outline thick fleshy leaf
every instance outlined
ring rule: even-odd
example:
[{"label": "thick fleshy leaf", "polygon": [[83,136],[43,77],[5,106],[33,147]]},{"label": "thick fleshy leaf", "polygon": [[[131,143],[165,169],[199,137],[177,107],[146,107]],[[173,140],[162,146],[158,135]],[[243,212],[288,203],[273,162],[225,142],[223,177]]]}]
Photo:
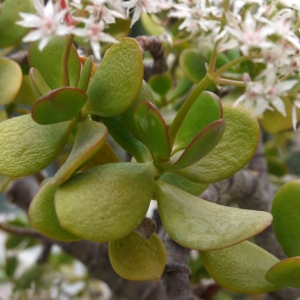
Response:
[{"label": "thick fleshy leaf", "polygon": [[99,67],[88,88],[87,93],[89,98],[85,108],[86,111],[100,116],[109,117],[121,114],[127,109],[128,109],[138,96],[142,84],[143,76],[143,64],[141,51],[136,40],[131,38],[121,38],[119,42],[110,47],[107,51]]},{"label": "thick fleshy leaf", "polygon": [[116,117],[102,118],[104,123],[107,127],[111,135],[118,144],[129,153],[134,156],[137,162],[142,162],[151,161],[152,159],[151,155],[147,147],[133,136],[128,130],[125,126],[121,117],[117,115]]},{"label": "thick fleshy leaf", "polygon": [[185,74],[189,79],[195,83],[197,83],[201,81],[206,74],[207,71],[205,66],[207,62],[206,61],[204,57],[196,50],[192,49],[187,49],[183,51],[182,52],[180,56],[180,65],[182,68]]},{"label": "thick fleshy leaf", "polygon": [[276,285],[281,285],[287,287],[296,288],[300,289],[300,258],[299,256],[297,257],[292,257],[279,262],[270,268],[267,272],[265,277],[267,281],[268,281]]},{"label": "thick fleshy leaf", "polygon": [[225,120],[221,119],[212,123],[203,129],[194,139],[174,164],[170,166],[170,169],[179,169],[187,167],[197,162],[211,151],[218,144],[222,137],[224,133],[225,127]]},{"label": "thick fleshy leaf", "polygon": [[165,34],[165,29],[163,26],[159,25],[160,21],[157,17],[156,15],[152,14],[142,13],[140,18],[142,25],[149,35],[157,36],[161,36],[164,32]]},{"label": "thick fleshy leaf", "polygon": [[44,79],[42,75],[39,71],[39,70],[33,67],[30,70],[29,74],[30,78],[30,83],[33,91],[37,98],[39,98],[44,95],[49,93],[51,90],[50,88]]},{"label": "thick fleshy leaf", "polygon": [[55,207],[59,221],[62,227],[76,235],[86,239],[98,242],[103,242],[112,241],[123,237],[133,231],[145,217],[151,199],[155,174],[155,170],[151,164],[129,163],[113,163],[96,167],[75,175],[59,187],[55,196]]},{"label": "thick fleshy leaf", "polygon": [[0,123],[0,143],[1,147],[0,158],[0,174],[10,177],[19,177],[33,174],[43,169],[51,163],[59,154],[66,142],[69,132],[73,125],[73,122],[66,122],[50,125],[40,125],[33,121],[30,114],[22,116],[16,117]]},{"label": "thick fleshy leaf", "polygon": [[154,102],[154,100],[152,92],[150,86],[143,80],[141,88],[137,98],[131,106],[121,115],[123,120],[124,124],[130,132],[134,137],[138,138],[138,132],[137,132],[135,124],[133,114],[134,116],[134,111],[136,107],[136,105],[142,101],[146,100],[152,102]]},{"label": "thick fleshy leaf", "polygon": [[61,227],[57,218],[54,205],[54,196],[57,188],[52,185],[50,180],[47,183],[43,185],[32,201],[29,208],[28,215],[31,225],[37,230],[44,235],[51,238],[58,240],[68,242],[77,241],[81,239],[72,234]]},{"label": "thick fleshy leaf", "polygon": [[[29,63],[30,67],[34,67],[39,70],[43,77],[46,82],[51,89],[61,88],[63,85],[62,58],[64,46],[66,45],[66,38],[61,36],[53,36],[50,40],[45,48],[41,51],[38,49],[39,41],[34,42],[31,46],[29,50]],[[68,71],[70,83],[70,86],[76,87],[78,83],[80,75],[81,65],[77,51],[73,44],[70,51],[68,66]]]},{"label": "thick fleshy leaf", "polygon": [[30,76],[28,75],[23,75],[22,82],[21,86],[17,95],[14,101],[15,103],[28,106],[31,107],[34,105],[38,98],[34,93],[30,82]]},{"label": "thick fleshy leaf", "polygon": [[52,180],[52,185],[59,185],[70,178],[74,172],[80,168],[86,161],[90,159],[93,155],[97,153],[104,143],[108,133],[107,128],[103,124],[93,121],[88,118],[87,117],[84,121],[79,123],[79,128],[75,143],[69,156],[67,160],[57,172]]},{"label": "thick fleshy leaf", "polygon": [[93,63],[93,56],[89,56],[87,60],[85,61],[81,71],[80,77],[78,85],[78,88],[84,91],[86,91],[90,80],[91,79]]},{"label": "thick fleshy leaf", "polygon": [[171,75],[163,74],[161,75],[155,75],[151,76],[150,81],[149,79],[149,84],[154,92],[159,95],[163,97],[169,92],[172,86],[172,78],[169,76]]},{"label": "thick fleshy leaf", "polygon": [[277,238],[282,248],[288,257],[296,256],[300,256],[300,221],[299,217],[300,213],[300,180],[294,180],[289,182],[282,186],[276,194],[273,201],[272,206],[272,213],[274,217],[273,226],[274,231]]},{"label": "thick fleshy leaf", "polygon": [[153,280],[158,281],[161,277],[166,264],[166,252],[163,243],[155,233],[147,241],[137,233],[133,232],[123,238],[109,243],[109,255],[112,266],[118,275],[126,279],[136,281]]},{"label": "thick fleshy leaf", "polygon": [[19,14],[19,12],[30,13],[34,13],[35,11],[33,3],[31,0],[7,0],[1,2],[0,15],[0,48],[2,48],[16,45],[17,43],[21,42],[21,39],[28,33],[30,29],[17,25],[16,22],[22,19]]},{"label": "thick fleshy leaf", "polygon": [[137,106],[134,113],[134,119],[139,138],[148,148],[150,151],[154,160],[157,161],[164,161],[168,160],[170,155],[171,149],[170,141],[167,127],[161,115],[157,109],[154,105],[147,101],[141,101]]},{"label": "thick fleshy leaf", "polygon": [[223,118],[223,109],[220,101],[218,97],[214,94],[210,92],[203,92],[197,99],[189,111],[184,120],[176,136],[173,147],[173,154],[178,151],[186,148],[199,133],[203,129],[210,124],[215,121]]},{"label": "thick fleshy leaf", "polygon": [[195,196],[198,196],[204,191],[208,188],[209,184],[205,184],[192,181],[189,180],[176,173],[165,173],[159,178],[162,180],[183,190],[184,191],[189,193]]},{"label": "thick fleshy leaf", "polygon": [[22,71],[19,65],[14,61],[6,58],[1,58],[0,56],[0,105],[3,105],[8,104],[14,100],[17,95],[22,83]]},{"label": "thick fleshy leaf", "polygon": [[109,144],[105,142],[98,152],[90,159],[85,163],[81,169],[83,171],[87,170],[91,168],[105,164],[118,162],[120,161],[116,154],[114,152]]},{"label": "thick fleshy leaf", "polygon": [[53,124],[66,121],[72,120],[76,118],[80,112],[87,99],[87,95],[81,90],[77,88],[69,87],[64,87],[52,91],[45,95],[33,106],[32,111],[32,118],[38,123],[44,125]]},{"label": "thick fleshy leaf", "polygon": [[176,86],[172,91],[170,95],[170,99],[168,100],[172,100],[177,98],[183,95],[189,91],[193,84],[186,76],[183,76],[180,80]]},{"label": "thick fleshy leaf", "polygon": [[270,292],[277,290],[283,287],[283,285],[272,284],[265,280],[265,275],[269,268],[271,267],[279,261],[276,257],[254,244],[248,241],[245,241],[234,246],[225,249],[213,251],[200,251],[201,259],[206,269],[214,280],[219,284],[229,290],[242,294],[258,294]]},{"label": "thick fleshy leaf", "polygon": [[204,157],[196,163],[187,168],[181,169],[176,172],[189,179],[197,182],[210,183],[222,180],[231,176],[244,167],[250,160],[254,154],[259,140],[260,132],[259,126],[257,120],[249,115],[249,113],[244,110],[230,107],[224,107],[224,118],[226,121],[226,126],[225,131],[221,140],[215,148]]},{"label": "thick fleshy leaf", "polygon": [[159,180],[155,186],[155,192],[157,196],[159,213],[165,228],[172,239],[182,246],[192,249],[203,250],[212,250],[225,248],[240,242],[257,234],[271,224],[272,219],[272,215],[268,212],[239,209],[215,204],[199,198],[183,191],[182,190],[163,181]]}]

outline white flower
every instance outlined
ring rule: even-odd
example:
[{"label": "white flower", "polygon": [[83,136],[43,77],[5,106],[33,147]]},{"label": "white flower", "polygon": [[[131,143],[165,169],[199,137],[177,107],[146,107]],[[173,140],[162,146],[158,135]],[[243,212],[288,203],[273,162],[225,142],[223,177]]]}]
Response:
[{"label": "white flower", "polygon": [[32,42],[40,39],[39,50],[42,51],[45,47],[51,38],[56,35],[62,36],[70,33],[71,28],[61,23],[67,13],[67,9],[61,10],[60,11],[59,2],[54,5],[53,4],[52,0],[49,0],[45,6],[38,0],[34,0],[34,5],[38,16],[33,14],[20,12],[20,16],[24,19],[15,23],[19,25],[28,28],[36,28],[32,31],[23,38],[23,42]]},{"label": "white flower", "polygon": [[102,31],[105,29],[105,25],[104,21],[100,20],[99,22],[95,22],[95,18],[91,15],[88,19],[84,18],[76,17],[74,17],[74,19],[85,24],[85,28],[76,28],[72,30],[72,33],[77,36],[83,37],[87,43],[87,41],[89,41],[92,48],[94,54],[97,59],[99,60],[101,59],[100,52],[101,49],[100,42],[114,43],[118,41],[108,34]]},{"label": "white flower", "polygon": [[142,12],[147,13],[156,13],[157,11],[157,9],[155,7],[155,1],[147,0],[130,0],[132,1],[127,1],[122,3],[122,6],[127,8],[127,17],[129,17],[130,11],[130,9],[134,9],[134,13],[132,17],[131,26],[131,27],[137,22],[140,17]]}]

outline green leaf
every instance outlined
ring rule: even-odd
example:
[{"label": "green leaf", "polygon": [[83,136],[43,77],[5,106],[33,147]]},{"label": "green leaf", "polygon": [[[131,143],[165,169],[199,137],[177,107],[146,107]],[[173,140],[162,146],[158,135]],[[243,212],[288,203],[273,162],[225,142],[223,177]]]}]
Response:
[{"label": "green leaf", "polygon": [[154,160],[157,161],[165,161],[169,159],[171,150],[170,139],[169,140],[168,130],[163,118],[159,112],[154,105],[147,101],[141,101],[137,106],[134,113],[134,119],[139,138],[148,148],[150,151]]},{"label": "green leaf", "polygon": [[151,161],[152,159],[151,155],[147,147],[133,136],[128,130],[125,126],[120,116],[115,116],[117,117],[102,118],[104,123],[107,127],[111,135],[118,144],[129,153],[134,156],[137,162],[142,162]]},{"label": "green leaf", "polygon": [[30,70],[29,74],[30,78],[30,83],[33,91],[37,98],[39,98],[44,95],[49,93],[51,90],[50,88],[44,79],[42,75],[39,71],[39,70],[33,67]]},{"label": "green leaf", "polygon": [[21,86],[17,95],[14,101],[15,103],[28,106],[31,107],[34,105],[37,100],[37,96],[35,95],[31,86],[30,80],[30,76],[28,75],[23,75],[22,82]]},{"label": "green leaf", "polygon": [[166,263],[166,252],[163,243],[155,233],[147,241],[135,232],[133,232],[123,238],[109,243],[109,255],[112,266],[118,275],[128,280],[140,281],[151,280],[159,281],[163,273]]},{"label": "green leaf", "polygon": [[170,170],[175,169],[179,169],[187,167],[197,162],[211,151],[218,144],[222,137],[225,129],[225,120],[221,119],[212,123],[203,129],[194,139],[174,164],[170,165]]},{"label": "green leaf", "polygon": [[73,125],[73,122],[66,122],[50,125],[40,125],[33,121],[30,114],[13,118],[0,123],[0,142],[1,146],[0,159],[0,174],[10,177],[19,177],[33,174],[43,169],[51,163],[59,154],[66,142],[69,132]]},{"label": "green leaf", "polygon": [[3,193],[12,179],[13,178],[11,178],[4,176],[0,175],[0,193]]},{"label": "green leaf", "polygon": [[6,266],[5,264],[6,273],[8,277],[12,277],[14,274],[17,268],[18,264],[18,259],[14,256],[10,257],[7,257],[6,260]]},{"label": "green leaf", "polygon": [[249,115],[249,113],[244,110],[228,107],[224,107],[224,118],[226,121],[226,126],[225,131],[221,140],[215,148],[204,157],[196,163],[187,168],[176,171],[179,174],[191,180],[206,183],[210,183],[220,181],[231,176],[244,167],[254,155],[259,140],[260,130],[257,120]]},{"label": "green leaf", "polygon": [[197,99],[187,114],[177,134],[174,142],[172,154],[181,150],[185,149],[199,133],[203,129],[210,124],[215,121],[223,118],[223,110],[222,105],[218,97],[214,94],[210,92],[203,92]]},{"label": "green leaf", "polygon": [[94,155],[97,153],[104,143],[108,133],[107,128],[103,124],[93,121],[87,118],[85,120],[79,123],[79,128],[75,143],[69,156],[67,160],[63,165],[57,172],[52,180],[52,185],[59,185],[70,178],[75,171],[77,170],[87,161]]},{"label": "green leaf", "polygon": [[266,212],[240,209],[220,205],[201,199],[183,191],[163,181],[159,180],[155,186],[155,192],[157,196],[159,213],[163,224],[171,238],[179,244],[190,249],[205,250],[212,250],[225,248],[240,242],[257,234],[271,224],[272,219],[272,215]]},{"label": "green leaf", "polygon": [[60,223],[62,227],[76,235],[88,240],[99,242],[103,242],[112,241],[123,237],[133,231],[145,217],[152,196],[154,172],[153,165],[149,164],[129,163],[114,163],[104,165],[90,169],[74,176],[58,188],[55,197],[55,208]]},{"label": "green leaf", "polygon": [[80,238],[70,233],[60,226],[55,210],[54,203],[54,198],[57,187],[52,186],[51,181],[49,181],[43,185],[35,196],[31,203],[29,208],[28,215],[31,225],[38,231],[44,235],[50,238],[66,242],[76,241],[80,240]]},{"label": "green leaf", "polygon": [[193,84],[186,76],[183,76],[179,81],[175,87],[172,91],[170,95],[170,100],[172,100],[184,95],[186,93],[189,91]]},{"label": "green leaf", "polygon": [[273,226],[274,231],[277,238],[282,248],[288,257],[296,256],[300,256],[300,222],[299,218],[300,212],[300,180],[294,180],[285,184],[279,189],[274,198],[272,205],[272,213],[274,217]]},{"label": "green leaf", "polygon": [[162,180],[181,189],[182,190],[195,196],[198,196],[204,191],[208,188],[209,184],[205,184],[191,181],[185,178],[178,174],[169,172],[171,173],[165,173],[159,178]]},{"label": "green leaf", "polygon": [[159,25],[160,21],[161,22],[158,18],[158,17],[153,14],[142,13],[140,19],[143,26],[149,35],[158,36],[163,35],[161,34],[165,33],[165,28]]},{"label": "green leaf", "polygon": [[275,291],[283,287],[283,285],[272,284],[265,280],[265,275],[269,268],[276,264],[279,260],[271,254],[254,244],[247,241],[245,241],[234,246],[225,249],[214,251],[201,251],[200,253],[201,259],[206,269],[214,280],[223,287],[240,294],[260,294]]},{"label": "green leaf", "polygon": [[80,112],[87,99],[85,92],[77,88],[69,87],[64,87],[52,91],[45,95],[33,106],[31,114],[34,121],[40,124],[44,125],[53,124],[66,121],[72,120],[76,118]]},{"label": "green leaf", "polygon": [[154,100],[152,92],[150,86],[143,80],[141,88],[137,98],[136,99],[132,105],[121,115],[122,117],[123,122],[126,127],[135,138],[138,138],[138,132],[137,132],[135,124],[133,114],[134,116],[134,111],[138,103],[145,100],[152,102],[154,102]]},{"label": "green leaf", "polygon": [[78,88],[84,91],[86,91],[91,77],[92,71],[93,61],[94,57],[93,56],[89,56],[87,60],[84,63],[83,67],[81,71],[80,77],[78,85]]},{"label": "green leaf", "polygon": [[166,95],[170,90],[172,87],[172,79],[170,75],[166,74],[162,74],[160,75],[153,75],[149,80],[149,84],[154,92],[162,97],[166,96]]},{"label": "green leaf", "polygon": [[192,82],[197,83],[201,81],[206,74],[207,71],[205,66],[207,62],[206,61],[202,55],[196,50],[192,49],[187,49],[183,51],[182,50],[180,57],[180,65],[182,68],[185,74]]},{"label": "green leaf", "polygon": [[279,262],[270,268],[267,272],[265,277],[267,281],[271,282],[275,285],[288,287],[293,288],[300,288],[300,257],[292,257]]},{"label": "green leaf", "polygon": [[19,65],[14,61],[9,59],[3,58],[0,57],[0,105],[3,105],[8,104],[14,100],[17,95],[22,83],[22,71]]},{"label": "green leaf", "polygon": [[[66,38],[61,36],[53,36],[50,40],[45,48],[41,51],[38,49],[39,41],[34,42],[29,49],[29,66],[37,68],[48,85],[51,89],[55,89],[59,88],[63,86],[62,58],[63,52],[66,42]],[[70,86],[77,87],[80,75],[81,65],[77,51],[74,45],[72,45],[69,58],[68,65],[68,72],[70,80]]]},{"label": "green leaf", "polygon": [[21,42],[21,39],[28,33],[30,29],[17,25],[16,22],[22,19],[19,14],[19,12],[30,13],[34,13],[35,11],[33,3],[31,0],[6,0],[1,2],[0,23],[0,48],[2,48],[16,45],[17,43]]},{"label": "green leaf", "polygon": [[110,47],[107,51],[101,63],[88,88],[87,93],[89,98],[85,108],[86,111],[100,116],[109,117],[121,114],[127,109],[128,109],[137,97],[141,88],[143,77],[143,67],[142,54],[139,45],[136,40],[129,38],[121,38],[119,42]]}]

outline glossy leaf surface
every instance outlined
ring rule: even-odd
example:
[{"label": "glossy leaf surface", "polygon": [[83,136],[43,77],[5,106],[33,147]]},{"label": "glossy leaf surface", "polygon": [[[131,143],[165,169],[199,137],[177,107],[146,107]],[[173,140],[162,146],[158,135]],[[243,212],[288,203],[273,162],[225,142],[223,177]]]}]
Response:
[{"label": "glossy leaf surface", "polygon": [[33,174],[41,170],[50,164],[58,155],[65,144],[70,130],[72,126],[72,122],[66,122],[50,125],[40,125],[33,121],[30,114],[22,116],[16,117],[0,123],[0,143],[1,147],[0,158],[0,174],[10,177],[19,177]]},{"label": "glossy leaf surface", "polygon": [[57,188],[52,185],[50,180],[47,183],[43,185],[32,201],[29,208],[28,215],[30,222],[34,228],[44,235],[51,238],[62,241],[68,242],[80,240],[78,237],[70,233],[61,227],[57,218],[54,206],[54,196]]},{"label": "glossy leaf surface", "polygon": [[[34,67],[39,70],[47,84],[52,90],[63,86],[62,60],[63,50],[66,43],[66,38],[61,36],[53,36],[50,40],[45,48],[41,51],[38,49],[39,41],[33,43],[29,49],[29,66]],[[70,82],[70,86],[75,87],[77,86],[79,79],[81,66],[77,51],[74,45],[72,45],[69,58],[68,67],[68,71]]]},{"label": "glossy leaf surface", "polygon": [[85,61],[81,71],[80,77],[78,85],[78,88],[84,91],[86,91],[89,83],[92,72],[93,62],[93,56],[89,56],[87,60]]},{"label": "glossy leaf surface", "polygon": [[205,68],[206,60],[200,54],[197,50],[191,49],[187,49],[183,51],[182,52],[180,56],[180,65],[182,68],[185,74],[189,79],[195,83],[199,83],[202,79],[206,74],[206,66]]},{"label": "glossy leaf surface", "polygon": [[97,153],[104,143],[108,133],[107,128],[103,124],[93,121],[87,118],[85,120],[79,123],[79,128],[75,142],[71,152],[67,160],[57,172],[52,180],[52,185],[58,185],[69,179],[75,171],[81,167],[86,161],[90,159],[93,155]]},{"label": "glossy leaf surface", "polygon": [[110,47],[107,51],[101,63],[88,88],[87,92],[89,99],[85,108],[88,112],[105,117],[109,117],[123,113],[127,109],[128,109],[138,96],[142,84],[143,76],[143,66],[142,55],[137,41],[131,38],[121,38],[119,42]]},{"label": "glossy leaf surface", "polygon": [[49,93],[51,90],[50,88],[44,79],[42,75],[39,71],[39,70],[33,67],[32,66],[29,73],[31,86],[33,91],[35,94],[37,98],[39,98],[44,95]]},{"label": "glossy leaf surface", "polygon": [[270,268],[267,272],[265,277],[267,281],[268,281],[276,285],[280,285],[293,288],[300,288],[300,258],[299,256],[297,257],[292,257],[279,262]]},{"label": "glossy leaf surface", "polygon": [[272,213],[274,217],[273,226],[274,231],[277,238],[282,248],[288,257],[296,256],[300,256],[300,221],[299,217],[300,213],[300,180],[294,180],[283,185],[276,194],[273,201],[272,206]]},{"label": "glossy leaf surface", "polygon": [[240,209],[215,204],[196,197],[160,180],[161,181],[157,181],[155,192],[157,196],[159,213],[165,228],[172,239],[181,245],[190,249],[205,250],[212,250],[225,248],[240,242],[257,234],[271,224],[272,219],[272,215],[266,212]]},{"label": "glossy leaf surface", "polygon": [[76,118],[80,112],[87,99],[87,95],[81,90],[77,88],[68,87],[64,87],[52,91],[45,95],[33,106],[32,111],[32,118],[38,123],[44,125],[53,124],[66,121],[72,120]]},{"label": "glossy leaf surface", "polygon": [[269,268],[271,267],[279,261],[276,257],[254,244],[247,241],[245,241],[234,246],[225,249],[213,251],[201,251],[200,253],[201,259],[206,269],[214,280],[219,284],[227,289],[228,289],[237,293],[248,294],[259,294],[274,291],[280,289],[283,285],[274,285],[265,280],[265,275]]},{"label": "glossy leaf surface", "polygon": [[125,126],[121,117],[119,116],[115,116],[117,117],[103,118],[103,122],[109,130],[109,132],[114,139],[121,147],[134,156],[137,161],[138,162],[152,161],[151,155],[147,147],[133,136],[128,130]]},{"label": "glossy leaf surface", "polygon": [[161,277],[166,264],[166,252],[163,243],[155,233],[147,240],[143,239],[137,232],[133,232],[123,238],[109,243],[109,255],[112,266],[118,275],[126,279],[135,281],[152,280],[158,281]]},{"label": "glossy leaf surface", "polygon": [[55,206],[58,218],[62,227],[76,235],[89,240],[99,242],[105,242],[119,239],[128,234],[136,228],[145,216],[152,196],[153,182],[154,175],[150,164],[126,163],[114,163],[104,165],[87,170],[72,177],[58,188],[55,197]]},{"label": "glossy leaf surface", "polygon": [[19,65],[14,61],[9,59],[3,58],[0,57],[0,72],[1,70],[0,77],[0,105],[3,105],[8,104],[14,100],[17,95],[22,83],[22,71]]},{"label": "glossy leaf surface", "polygon": [[137,106],[134,113],[134,119],[139,138],[148,148],[150,151],[154,160],[161,161],[168,160],[171,151],[170,138],[169,140],[168,130],[163,118],[157,109],[154,105],[147,101],[141,101]]},{"label": "glossy leaf surface", "polygon": [[215,148],[199,161],[189,167],[176,171],[183,176],[191,180],[199,182],[208,183],[217,182],[229,177],[244,167],[254,155],[260,135],[260,130],[257,120],[249,115],[249,113],[244,110],[228,107],[224,107],[224,118],[226,121],[226,126],[225,131],[221,140]]},{"label": "glossy leaf surface", "polygon": [[203,92],[197,99],[189,111],[184,120],[176,136],[173,147],[173,153],[186,148],[199,133],[202,130],[207,126],[213,122],[217,120],[222,119],[223,115],[223,109],[220,101],[218,97],[214,94],[210,92]]},{"label": "glossy leaf surface", "polygon": [[20,42],[23,37],[29,32],[29,29],[18,25],[14,22],[20,21],[22,19],[19,14],[19,12],[30,13],[34,13],[35,11],[33,3],[31,0],[6,0],[1,2],[0,25],[0,48],[12,46]]},{"label": "glossy leaf surface", "polygon": [[197,162],[211,151],[218,144],[222,137],[224,133],[225,127],[225,120],[221,119],[212,123],[203,129],[194,139],[182,154],[179,158],[171,167],[178,169],[187,167]]}]

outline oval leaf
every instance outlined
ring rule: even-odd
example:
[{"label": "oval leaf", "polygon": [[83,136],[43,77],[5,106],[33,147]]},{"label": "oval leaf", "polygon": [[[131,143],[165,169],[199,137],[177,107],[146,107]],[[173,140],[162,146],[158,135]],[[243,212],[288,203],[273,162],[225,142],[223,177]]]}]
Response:
[{"label": "oval leaf", "polygon": [[1,146],[0,159],[0,174],[10,177],[19,177],[33,174],[43,169],[51,163],[59,154],[66,142],[69,132],[73,125],[73,122],[66,122],[50,125],[40,125],[33,121],[30,114],[22,116],[16,117],[0,123],[0,142]]},{"label": "oval leaf", "polygon": [[91,82],[87,91],[89,99],[84,109],[90,113],[106,117],[118,115],[128,109],[137,97],[141,87],[143,78],[143,67],[142,54],[139,45],[136,40],[129,38],[121,38],[118,43],[111,46],[105,55],[96,73]]},{"label": "oval leaf", "polygon": [[265,278],[270,282],[276,285],[281,285],[287,287],[296,288],[300,289],[300,257],[292,257],[279,262],[270,268],[267,272]]},{"label": "oval leaf", "polygon": [[53,124],[57,123],[71,120],[76,118],[80,112],[87,99],[87,95],[81,90],[77,88],[68,87],[64,87],[52,91],[45,95],[33,106],[31,114],[33,119],[38,123],[44,125]]},{"label": "oval leaf", "polygon": [[270,292],[277,290],[283,287],[282,285],[272,284],[265,280],[265,275],[269,268],[276,264],[279,260],[271,254],[254,244],[247,241],[245,241],[234,246],[225,249],[214,251],[201,251],[200,253],[201,259],[206,269],[214,280],[223,287],[237,293],[248,294],[258,294]]},{"label": "oval leaf", "polygon": [[[61,36],[53,36],[50,40],[45,48],[41,51],[38,49],[39,41],[34,42],[31,46],[29,50],[29,66],[37,68],[48,85],[52,90],[63,86],[62,60],[63,50],[66,44],[66,38]],[[81,65],[77,51],[73,44],[70,51],[68,66],[68,71],[70,82],[70,86],[75,87],[77,86],[79,80]]]},{"label": "oval leaf", "polygon": [[210,92],[203,92],[197,99],[187,114],[176,136],[173,147],[172,154],[180,150],[186,149],[188,146],[200,131],[210,124],[215,121],[223,118],[223,110],[222,105],[218,97],[214,94]]},{"label": "oval leaf", "polygon": [[137,106],[134,113],[134,119],[139,138],[148,148],[150,151],[154,160],[157,161],[165,161],[169,159],[171,148],[167,127],[162,116],[161,115],[154,105],[147,101],[141,101]]},{"label": "oval leaf", "polygon": [[171,76],[166,74],[161,74],[163,75],[155,75],[151,76],[150,81],[149,79],[149,84],[154,92],[162,97],[166,96],[166,95],[172,87],[172,80]]},{"label": "oval leaf", "polygon": [[207,250],[221,249],[236,244],[257,234],[271,224],[272,219],[272,215],[266,212],[260,211],[247,210],[236,208],[228,207],[212,203],[194,196],[160,180],[155,184],[156,190],[155,190],[158,200],[158,207],[161,219],[170,237],[179,244],[190,249]]},{"label": "oval leaf", "polygon": [[58,240],[68,242],[77,241],[81,239],[70,233],[61,227],[57,218],[54,206],[54,196],[57,188],[51,185],[51,181],[49,181],[43,185],[32,201],[29,208],[28,215],[31,225],[37,230],[44,235],[51,238]]},{"label": "oval leaf", "polygon": [[22,83],[22,71],[20,67],[17,63],[12,60],[0,57],[0,71],[1,69],[0,78],[0,105],[3,105],[8,104],[14,100],[17,95]]},{"label": "oval leaf", "polygon": [[299,218],[300,212],[300,180],[294,180],[283,185],[276,194],[273,201],[272,206],[272,213],[274,217],[273,226],[274,231],[277,238],[282,248],[288,257],[296,256],[300,256],[300,222]]},{"label": "oval leaf", "polygon": [[78,84],[78,88],[84,91],[86,91],[92,74],[93,68],[93,56],[89,56],[87,60],[84,63],[83,67],[81,71],[79,82]]},{"label": "oval leaf", "polygon": [[259,125],[256,119],[250,116],[249,113],[244,110],[230,107],[224,107],[224,118],[226,121],[226,126],[225,131],[221,140],[215,148],[204,157],[196,163],[186,168],[175,171],[183,176],[194,181],[206,183],[210,183],[220,181],[231,176],[244,167],[254,155],[259,140],[260,132]]},{"label": "oval leaf", "polygon": [[31,107],[34,105],[37,100],[38,97],[35,95],[31,86],[30,80],[30,76],[28,75],[23,75],[22,82],[21,86],[17,95],[15,99],[14,100],[15,103]]},{"label": "oval leaf", "polygon": [[128,234],[136,228],[145,216],[152,196],[153,182],[154,175],[150,164],[126,163],[112,163],[93,168],[74,176],[58,188],[55,197],[55,206],[58,218],[62,227],[76,235],[88,240],[100,242],[105,242],[119,239]]},{"label": "oval leaf", "polygon": [[163,243],[155,233],[147,240],[143,239],[137,232],[133,232],[123,238],[109,243],[109,255],[112,266],[118,275],[126,279],[135,281],[152,280],[159,281],[166,265],[166,252]]},{"label": "oval leaf", "polygon": [[30,78],[30,82],[32,89],[35,94],[37,98],[39,98],[44,95],[50,92],[51,90],[50,88],[45,81],[42,75],[36,68],[32,67],[30,70],[29,74]]},{"label": "oval leaf", "polygon": [[79,123],[79,128],[75,143],[69,156],[67,160],[63,165],[57,172],[52,180],[52,185],[58,185],[69,179],[72,175],[78,169],[97,152],[98,152],[104,143],[108,133],[107,128],[103,124],[93,121],[86,117],[85,121]]},{"label": "oval leaf", "polygon": [[28,13],[35,13],[34,5],[32,0],[7,0],[1,2],[0,25],[0,48],[8,47],[15,45],[20,42],[23,37],[28,33],[30,29],[17,25],[16,22],[22,19],[19,14],[19,12]]}]

